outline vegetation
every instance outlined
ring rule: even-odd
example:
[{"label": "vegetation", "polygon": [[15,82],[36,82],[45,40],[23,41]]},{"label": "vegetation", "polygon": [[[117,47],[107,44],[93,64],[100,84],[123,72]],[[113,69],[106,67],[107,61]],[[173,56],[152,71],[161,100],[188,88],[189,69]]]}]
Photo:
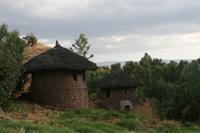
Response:
[{"label": "vegetation", "polygon": [[96,86],[97,82],[105,76],[110,72],[110,69],[107,67],[100,67],[95,71],[88,71],[86,75],[87,75],[87,85],[89,92],[89,94],[93,93],[97,93],[100,91],[98,90],[97,90]]},{"label": "vegetation", "polygon": [[13,95],[17,88],[17,83],[21,82],[20,81],[21,71],[21,65],[23,57],[24,42],[23,41],[19,36],[19,33],[16,31],[9,32],[7,26],[4,24],[0,26],[0,107],[2,107],[4,108],[9,106],[10,102],[11,99]]},{"label": "vegetation", "polygon": [[[200,128],[194,123],[200,121],[200,59],[194,60],[190,62],[185,61],[175,62],[173,61],[166,63],[160,59],[153,59],[146,53],[139,62],[128,61],[123,67],[123,70],[135,79],[139,85],[137,89],[137,97],[142,102],[147,99],[153,101],[156,106],[161,119],[177,120],[184,124],[183,125],[174,121],[151,121],[127,112],[118,112],[109,110],[97,109],[76,109],[67,111],[62,113],[59,111],[58,116],[51,111],[44,112],[46,118],[48,116],[51,120],[39,121],[30,121],[18,119],[5,119],[1,115],[1,108],[5,109],[10,105],[15,93],[20,86],[22,81],[21,66],[23,58],[24,45],[24,41],[19,37],[19,33],[16,31],[8,31],[8,27],[4,24],[0,26],[0,108],[0,132],[20,132],[80,132],[93,133],[120,132],[125,133],[130,131],[145,132],[199,132]],[[110,69],[107,67],[100,67],[96,72],[87,72],[87,85],[89,88],[90,99],[96,100],[99,91],[95,86],[98,81],[109,73]],[[88,41],[84,34],[80,34],[79,39],[77,39],[70,49],[87,58],[93,57],[93,55],[87,57],[89,48]],[[28,41],[28,45],[34,45],[37,43],[37,39],[32,33],[23,38]],[[34,117],[34,111],[27,105],[25,109],[21,109],[20,113],[24,113],[24,110],[31,110]],[[120,69],[120,64],[113,64],[111,69]],[[21,107],[14,103],[15,107]],[[54,117],[49,117],[49,114]]]},{"label": "vegetation", "polygon": [[[14,105],[12,113],[18,111],[23,117],[18,117],[18,119],[12,120],[0,120],[0,132],[3,133],[14,133],[12,132],[19,133],[27,132],[34,133],[36,132],[41,133],[52,133],[56,132],[63,133],[67,132],[68,133],[128,133],[132,131],[139,132],[145,132],[154,133],[159,132],[157,133],[163,132],[186,133],[190,132],[192,133],[196,133],[200,130],[199,126],[191,123],[186,123],[183,125],[177,122],[173,121],[156,121],[148,120],[142,117],[137,116],[129,112],[118,112],[110,110],[98,109],[74,109],[63,112],[58,112],[50,111],[41,107],[33,105],[28,105],[31,109],[25,111],[19,112],[26,108],[26,103],[18,102],[12,105]],[[47,116],[51,118],[47,122],[46,120],[34,121],[27,120],[24,118],[25,113],[29,117],[28,113],[34,112],[35,116],[39,115],[38,112],[41,112],[42,109],[45,117],[47,115],[46,112],[51,112],[51,114]]]},{"label": "vegetation", "polygon": [[[200,105],[200,59],[194,60],[190,62],[184,61],[177,62],[171,61],[168,63],[166,63],[160,59],[153,59],[146,53],[139,62],[135,62],[131,61],[127,62],[123,67],[124,71],[134,78],[139,85],[137,88],[137,95],[138,99],[142,102],[146,100],[152,100],[156,106],[161,119],[173,119],[183,121],[200,121],[200,109],[199,111]],[[103,71],[107,74],[98,71],[92,73],[93,76],[90,75],[89,74],[88,83],[90,90],[94,90],[95,84],[96,83],[111,71]],[[111,65],[112,69],[120,69],[120,64]],[[94,75],[99,75],[95,77]],[[98,90],[96,93],[98,94]]]},{"label": "vegetation", "polygon": [[200,63],[199,59],[191,61],[192,62],[181,61],[178,63],[171,61],[170,63],[166,63],[159,59],[153,59],[146,53],[143,58],[139,62],[126,62],[125,66],[123,67],[124,71],[133,76],[137,79],[140,84],[138,88],[139,94],[140,99],[144,100],[145,99],[152,99],[154,100],[160,115],[162,119],[163,118],[173,119],[185,121],[199,121],[200,119]]},{"label": "vegetation", "polygon": [[112,64],[111,67],[112,70],[120,70],[121,68],[121,64],[119,63],[114,63],[116,64]]},{"label": "vegetation", "polygon": [[32,46],[37,44],[37,40],[36,36],[32,33],[30,33],[24,37],[22,38],[27,41],[26,45],[28,45]]},{"label": "vegetation", "polygon": [[73,43],[71,48],[70,46],[70,50],[76,53],[89,59],[93,57],[95,55],[92,54],[87,57],[90,47],[90,45],[88,45],[88,38],[84,35],[86,34],[80,34],[78,39],[74,41],[76,42],[74,44]]}]

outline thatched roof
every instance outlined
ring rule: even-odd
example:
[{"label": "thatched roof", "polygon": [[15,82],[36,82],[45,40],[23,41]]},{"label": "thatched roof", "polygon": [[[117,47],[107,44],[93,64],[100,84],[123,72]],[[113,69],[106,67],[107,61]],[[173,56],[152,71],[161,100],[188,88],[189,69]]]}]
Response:
[{"label": "thatched roof", "polygon": [[137,84],[135,80],[130,76],[126,73],[121,70],[113,70],[113,71],[101,80],[99,82],[97,86],[97,87],[102,88],[128,88],[135,87]]},{"label": "thatched roof", "polygon": [[89,70],[94,70],[97,68],[96,64],[81,56],[71,51],[66,48],[61,47],[57,42],[55,47],[50,49],[43,53],[35,57],[24,64],[24,71],[28,73],[29,72],[31,72],[41,70],[53,70],[57,69],[72,70],[78,71]]},{"label": "thatched roof", "polygon": [[41,43],[37,43],[37,44],[32,46],[30,45],[26,46],[24,50],[24,57],[23,64],[30,60],[31,59],[44,52],[51,48],[52,47],[50,47],[46,45]]}]

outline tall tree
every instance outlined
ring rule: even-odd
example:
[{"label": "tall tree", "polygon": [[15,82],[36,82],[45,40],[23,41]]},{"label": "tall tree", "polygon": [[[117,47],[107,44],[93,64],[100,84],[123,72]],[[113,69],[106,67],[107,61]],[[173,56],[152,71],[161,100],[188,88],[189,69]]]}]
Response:
[{"label": "tall tree", "polygon": [[76,39],[74,45],[73,43],[71,48],[70,46],[70,50],[82,56],[87,58],[88,59],[92,58],[94,55],[92,54],[88,56],[87,56],[89,52],[90,46],[89,44],[88,46],[88,38],[84,35],[86,34],[80,34],[78,39]]},{"label": "tall tree", "polygon": [[179,119],[183,119],[189,121],[195,121],[200,120],[200,63],[197,61],[195,60],[190,63],[184,66],[183,70],[181,72],[180,77],[178,82],[178,86],[176,91],[176,95],[174,99],[174,104],[171,106],[175,109],[173,110],[175,115],[174,116]]},{"label": "tall tree", "polygon": [[3,107],[7,107],[9,104],[13,94],[15,91],[17,83],[18,83],[21,72],[21,66],[23,57],[24,43],[22,39],[20,39],[19,35],[20,34],[16,31],[9,32],[7,27],[8,26],[4,24],[0,26],[0,106]]}]

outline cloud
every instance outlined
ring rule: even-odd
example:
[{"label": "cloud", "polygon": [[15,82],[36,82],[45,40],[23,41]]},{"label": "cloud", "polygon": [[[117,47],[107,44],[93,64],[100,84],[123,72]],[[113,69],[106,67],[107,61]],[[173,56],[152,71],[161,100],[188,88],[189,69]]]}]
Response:
[{"label": "cloud", "polygon": [[[65,1],[61,0],[57,1],[49,0],[39,1],[27,1],[23,0],[19,1],[15,0],[10,0],[6,1],[2,0],[0,2],[0,14],[3,19],[1,22],[6,22],[10,25],[15,28],[20,28],[19,30],[23,32],[33,32],[39,36],[44,37],[48,36],[52,38],[55,37],[66,38],[67,35],[71,38],[81,32],[86,32],[90,37],[98,36],[102,36],[116,34],[120,35],[130,33],[135,33],[146,34],[146,29],[149,33],[162,34],[171,32],[175,33],[179,32],[183,32],[194,31],[195,25],[199,25],[199,17],[198,13],[200,10],[200,3],[193,1],[189,2],[185,1],[174,1],[170,0],[163,2],[157,1],[152,1],[146,2],[146,0],[136,1],[137,0],[129,1],[130,0],[122,1],[117,1],[115,2],[111,1],[99,0],[93,1],[89,0],[83,1],[68,1],[70,0]],[[162,27],[164,25],[161,32],[158,27]],[[185,30],[181,29],[186,26]]]},{"label": "cloud", "polygon": [[[117,1],[109,0],[45,0],[41,1],[37,0],[0,0],[0,23],[7,23],[11,29],[18,29],[24,35],[30,32],[36,33],[37,37],[42,39],[42,41],[50,44],[54,43],[56,39],[60,40],[65,46],[69,47],[73,41],[80,33],[84,33],[87,35],[92,46],[91,52],[96,53],[96,60],[106,60],[110,58],[114,60],[125,58],[124,60],[128,58],[128,54],[149,51],[158,51],[162,49],[166,49],[166,51],[170,51],[170,49],[175,49],[187,48],[190,44],[194,52],[194,45],[199,48],[199,44],[194,44],[200,31],[200,1],[196,0],[167,0],[163,1],[159,0],[115,0]],[[172,52],[166,52],[171,54],[175,57],[183,57]],[[109,58],[105,58],[103,57],[109,53]],[[193,59],[198,56],[193,55]],[[162,51],[157,53],[159,53],[163,55]]]},{"label": "cloud", "polygon": [[179,34],[159,35],[143,35],[133,34],[121,36],[114,36],[106,37],[94,38],[90,40],[90,42],[94,48],[93,47],[93,52],[98,53],[110,53],[112,50],[112,53],[128,53],[133,52],[150,50],[174,48],[187,47],[195,47],[199,46],[200,42],[200,32],[193,32],[195,33]]},{"label": "cloud", "polygon": [[[89,43],[91,46],[90,53],[92,53],[96,56],[91,60],[100,62],[101,61],[108,61],[112,60],[116,61],[125,60],[139,60],[146,52],[153,56],[154,57],[168,59],[189,59],[198,58],[200,55],[200,32],[195,32],[193,33],[178,34],[160,35],[145,35],[131,34],[120,36],[114,35],[116,36],[107,36],[103,37],[89,38]],[[74,41],[75,40],[61,40],[60,43],[61,44],[65,47],[69,48]],[[53,42],[49,45],[54,46]],[[44,42],[47,43],[49,42]]]}]

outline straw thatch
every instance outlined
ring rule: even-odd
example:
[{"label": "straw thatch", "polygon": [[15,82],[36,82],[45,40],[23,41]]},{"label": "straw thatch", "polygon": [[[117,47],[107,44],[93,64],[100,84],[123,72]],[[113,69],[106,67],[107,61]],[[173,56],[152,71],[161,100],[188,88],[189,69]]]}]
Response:
[{"label": "straw thatch", "polygon": [[104,88],[128,88],[135,87],[137,83],[136,82],[133,78],[126,73],[121,70],[117,70],[113,71],[110,71],[112,72],[101,80],[99,82],[97,86],[98,87],[103,89]]},{"label": "straw thatch", "polygon": [[30,60],[31,59],[44,52],[51,48],[51,47],[48,46],[44,44],[39,42],[40,43],[36,43],[38,44],[32,46],[30,45],[26,46],[24,50],[24,57],[23,64]]},{"label": "straw thatch", "polygon": [[40,70],[55,70],[59,69],[68,70],[82,71],[87,70],[95,70],[97,67],[95,63],[91,62],[87,59],[67,49],[62,47],[57,43],[57,44],[54,48],[50,49],[43,53],[35,57],[24,64],[24,71],[28,73],[28,72],[32,72]]}]

